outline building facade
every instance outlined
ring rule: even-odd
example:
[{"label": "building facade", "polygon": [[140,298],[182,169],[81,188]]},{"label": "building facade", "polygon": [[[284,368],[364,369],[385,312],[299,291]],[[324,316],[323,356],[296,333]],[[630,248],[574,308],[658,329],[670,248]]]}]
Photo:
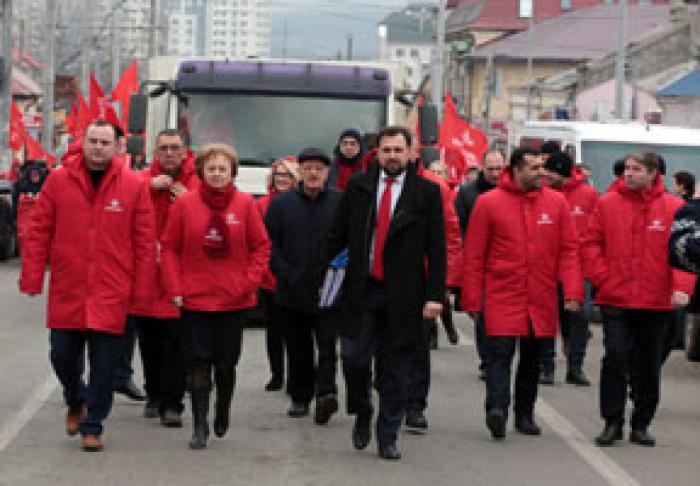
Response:
[{"label": "building facade", "polygon": [[232,58],[263,57],[270,57],[270,36],[271,30],[269,0],[209,0],[206,18],[206,42],[205,55]]}]

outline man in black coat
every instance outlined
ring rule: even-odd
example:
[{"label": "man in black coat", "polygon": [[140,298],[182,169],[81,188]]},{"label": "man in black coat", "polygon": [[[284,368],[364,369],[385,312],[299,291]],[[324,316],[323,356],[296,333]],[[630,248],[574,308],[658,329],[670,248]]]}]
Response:
[{"label": "man in black coat", "polygon": [[[292,403],[287,415],[293,417],[307,416],[312,398],[316,395],[315,421],[319,424],[326,424],[338,407],[335,377],[337,357],[336,349],[337,331],[319,310],[319,293],[314,276],[318,256],[323,246],[341,197],[341,192],[326,188],[330,159],[320,150],[311,148],[301,152],[298,157],[300,169],[301,184],[298,188],[283,193],[272,200],[264,218],[271,242],[270,268],[277,279],[275,300],[284,316],[284,333],[289,363],[288,388]],[[314,337],[318,354],[318,365],[314,367]]]},{"label": "man in black coat", "polygon": [[[496,187],[500,176],[506,165],[505,156],[500,149],[490,149],[484,156],[483,167],[476,180],[461,185],[455,198],[454,205],[459,219],[462,238],[462,241],[466,241],[466,234],[470,215],[478,197]],[[479,367],[481,380],[485,380],[485,371],[488,360],[485,350],[485,327],[481,313],[474,324],[475,330],[475,339],[477,351],[480,361]],[[459,301],[459,295],[456,300]]]},{"label": "man in black coat", "polygon": [[411,134],[403,127],[387,127],[378,134],[378,162],[366,173],[356,175],[349,181],[321,257],[322,270],[342,248],[348,247],[348,262],[339,314],[342,336],[341,345],[348,398],[348,413],[357,415],[353,433],[353,444],[358,449],[364,449],[370,441],[370,428],[373,410],[371,399],[371,365],[374,357],[376,377],[374,381],[379,394],[379,410],[376,427],[379,456],[385,459],[400,459],[400,453],[395,442],[405,413],[410,358],[416,348],[424,343],[426,336],[422,327],[424,318],[435,318],[440,314],[445,293],[446,269],[446,249],[440,190],[436,185],[418,176],[414,168],[408,168]]}]

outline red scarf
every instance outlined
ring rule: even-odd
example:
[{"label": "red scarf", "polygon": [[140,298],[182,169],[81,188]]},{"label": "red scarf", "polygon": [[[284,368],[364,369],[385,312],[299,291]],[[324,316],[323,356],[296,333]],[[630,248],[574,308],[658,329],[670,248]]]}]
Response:
[{"label": "red scarf", "polygon": [[224,188],[214,188],[203,181],[199,189],[199,193],[202,200],[210,211],[210,217],[203,236],[203,249],[212,256],[218,257],[222,257],[227,255],[229,251],[228,238],[228,229],[224,217],[224,211],[229,205],[236,191],[231,183]]}]

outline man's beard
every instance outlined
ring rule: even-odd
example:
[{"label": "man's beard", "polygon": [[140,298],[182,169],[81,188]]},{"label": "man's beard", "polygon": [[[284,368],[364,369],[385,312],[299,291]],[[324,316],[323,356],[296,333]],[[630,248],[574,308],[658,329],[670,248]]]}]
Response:
[{"label": "man's beard", "polygon": [[383,171],[387,176],[392,177],[396,177],[400,175],[400,174],[404,172],[405,168],[399,165],[396,167],[390,167],[387,165],[383,167]]}]

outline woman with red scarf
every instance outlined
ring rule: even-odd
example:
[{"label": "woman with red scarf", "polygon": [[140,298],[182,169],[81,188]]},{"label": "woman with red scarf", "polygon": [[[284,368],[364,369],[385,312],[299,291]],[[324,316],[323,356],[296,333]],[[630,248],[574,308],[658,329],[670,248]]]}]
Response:
[{"label": "woman with red scarf", "polygon": [[201,449],[207,446],[209,431],[207,419],[213,372],[216,395],[214,431],[217,437],[222,437],[228,429],[230,407],[235,381],[235,367],[239,359],[246,309],[256,306],[256,294],[268,265],[270,245],[261,216],[252,197],[237,190],[233,184],[238,165],[237,155],[231,147],[223,144],[213,144],[204,147],[196,156],[195,164],[196,172],[202,182],[199,189],[183,195],[173,204],[162,239],[162,278],[167,294],[182,310],[187,386],[191,396],[194,430],[190,448]]},{"label": "woman with red scarf", "polygon": [[[260,297],[267,311],[266,328],[266,350],[271,373],[271,378],[265,386],[265,391],[279,391],[284,387],[285,349],[284,336],[281,317],[274,301],[274,294],[276,287],[276,280],[269,267],[264,275],[260,291]],[[256,201],[262,217],[267,211],[271,200],[280,194],[297,186],[299,179],[298,164],[295,156],[287,156],[279,159],[272,164],[268,185],[268,194]]]}]

